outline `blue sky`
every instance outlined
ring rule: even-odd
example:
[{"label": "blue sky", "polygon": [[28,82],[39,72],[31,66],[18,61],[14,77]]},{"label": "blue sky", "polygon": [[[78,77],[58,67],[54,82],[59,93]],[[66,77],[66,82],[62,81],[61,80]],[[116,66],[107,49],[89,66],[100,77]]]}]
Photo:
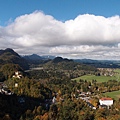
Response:
[{"label": "blue sky", "polygon": [[28,14],[29,14],[37,10],[43,11],[46,15],[47,14],[51,15],[58,20],[64,21],[66,20],[73,19],[79,15],[80,14],[86,14],[86,13],[90,14],[99,15],[107,17],[110,17],[116,15],[120,15],[120,9],[119,4],[120,6],[120,0],[74,0],[76,1],[70,0],[0,0],[0,24],[2,25],[6,25],[7,21],[11,20],[10,19],[14,20],[17,17],[21,15]]},{"label": "blue sky", "polygon": [[120,60],[120,6],[120,0],[61,0],[5,0],[0,0],[0,48],[3,49],[8,48],[13,48],[17,52],[22,55],[30,54],[47,55],[52,55],[65,57],[72,58],[78,58],[101,59]]}]

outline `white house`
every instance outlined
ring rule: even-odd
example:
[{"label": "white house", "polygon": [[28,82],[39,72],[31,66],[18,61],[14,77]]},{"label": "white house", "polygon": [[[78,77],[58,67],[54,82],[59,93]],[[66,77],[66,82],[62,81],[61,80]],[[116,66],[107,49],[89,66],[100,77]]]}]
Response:
[{"label": "white house", "polygon": [[15,78],[20,78],[18,79],[22,78],[22,75],[20,71],[16,71],[15,73],[16,74],[12,76]]},{"label": "white house", "polygon": [[18,83],[15,83],[15,87],[18,87]]},{"label": "white house", "polygon": [[104,105],[109,106],[113,105],[113,99],[111,98],[104,98],[106,97],[102,98],[99,100],[100,105]]},{"label": "white house", "polygon": [[52,103],[55,103],[56,102],[56,98],[54,97],[53,96]]}]

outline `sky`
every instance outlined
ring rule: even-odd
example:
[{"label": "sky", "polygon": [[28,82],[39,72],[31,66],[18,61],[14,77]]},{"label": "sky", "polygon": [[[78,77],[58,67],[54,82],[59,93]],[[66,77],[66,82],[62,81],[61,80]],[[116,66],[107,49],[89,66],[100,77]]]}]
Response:
[{"label": "sky", "polygon": [[120,60],[120,9],[119,4],[120,6],[120,0],[61,0],[4,0],[0,0],[0,49],[12,48],[21,55],[28,55],[32,54],[45,55],[49,55],[60,56],[65,58],[84,59],[82,58],[101,60]]}]

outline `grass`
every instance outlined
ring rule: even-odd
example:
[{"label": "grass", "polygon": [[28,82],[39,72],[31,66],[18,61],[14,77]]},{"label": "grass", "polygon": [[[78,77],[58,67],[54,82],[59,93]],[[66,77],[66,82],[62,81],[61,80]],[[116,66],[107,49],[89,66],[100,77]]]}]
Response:
[{"label": "grass", "polygon": [[114,72],[116,72],[120,74],[120,69],[115,69]]},{"label": "grass", "polygon": [[[88,74],[90,75],[86,75],[73,79],[71,80],[74,80],[79,81],[80,79],[90,81],[91,83],[92,80],[96,80],[98,82],[106,82],[110,80],[116,80],[120,81],[120,69],[115,69],[114,72],[118,73],[113,76],[98,76],[92,75]],[[107,98],[107,96],[112,98],[116,100],[118,100],[120,97],[120,89],[119,91],[107,92],[102,95],[105,95]]]},{"label": "grass", "polygon": [[115,76],[101,76],[89,75],[85,75],[74,79],[71,80],[74,80],[79,81],[80,79],[90,81],[91,83],[92,80],[96,80],[98,82],[107,82],[109,80],[117,80],[117,77]]},{"label": "grass", "polygon": [[113,71],[117,73],[113,76],[98,76],[92,75],[88,74],[90,75],[85,75],[77,78],[71,79],[74,80],[79,81],[80,79],[90,81],[91,83],[92,80],[96,80],[98,82],[106,82],[110,80],[116,80],[120,81],[120,69],[116,69]]},{"label": "grass", "polygon": [[108,96],[115,99],[116,100],[118,100],[120,97],[120,89],[119,91],[107,92],[103,94],[107,97]]}]

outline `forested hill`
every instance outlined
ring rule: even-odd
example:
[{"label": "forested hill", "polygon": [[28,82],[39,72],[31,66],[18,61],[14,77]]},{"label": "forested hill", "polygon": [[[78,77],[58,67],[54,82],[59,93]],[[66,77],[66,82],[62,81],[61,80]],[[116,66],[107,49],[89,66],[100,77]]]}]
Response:
[{"label": "forested hill", "polygon": [[88,65],[75,62],[72,60],[65,58],[65,59],[61,57],[56,57],[56,58],[48,62],[43,65],[46,69],[55,69],[60,70],[58,69],[67,70],[81,70],[90,71],[94,71],[97,69],[95,67]]},{"label": "forested hill", "polygon": [[27,61],[14,51],[13,49],[8,48],[4,50],[0,50],[0,66],[10,63],[17,64],[22,68],[24,69],[28,69],[29,67]]},{"label": "forested hill", "polygon": [[118,60],[99,60],[85,59],[74,59],[75,62],[82,63],[88,65],[95,66],[97,68],[120,68],[120,61]]}]

